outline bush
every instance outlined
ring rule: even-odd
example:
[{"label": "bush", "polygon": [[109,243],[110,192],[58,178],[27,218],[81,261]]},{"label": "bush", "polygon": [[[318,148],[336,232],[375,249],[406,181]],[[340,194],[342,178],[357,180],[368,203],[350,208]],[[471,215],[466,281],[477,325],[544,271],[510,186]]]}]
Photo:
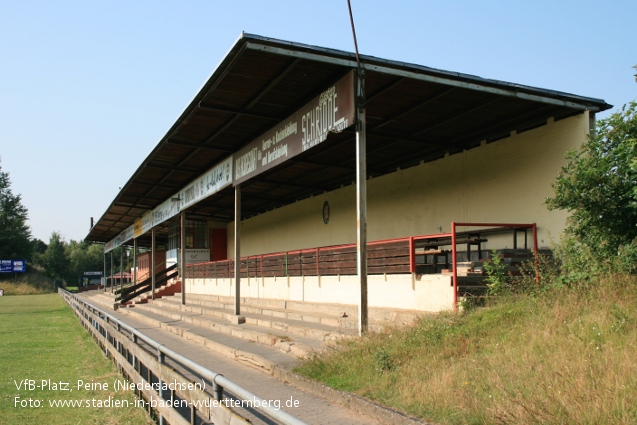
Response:
[{"label": "bush", "polygon": [[635,268],[624,264],[618,264],[614,262],[619,252],[625,253],[634,252],[634,242],[637,237],[637,189],[635,183],[637,179],[637,102],[632,102],[606,119],[599,120],[594,131],[583,146],[578,150],[569,151],[567,155],[568,164],[561,171],[553,187],[555,195],[547,200],[548,209],[560,209],[569,211],[571,215],[568,220],[567,233],[572,239],[563,247],[568,253],[569,259],[578,262],[577,266],[586,271],[589,266],[598,267],[620,267],[627,270]]},{"label": "bush", "polygon": [[491,262],[484,262],[484,267],[487,273],[487,295],[501,295],[506,291],[508,286],[507,281],[506,265],[503,260],[502,256],[494,249],[491,254]]}]

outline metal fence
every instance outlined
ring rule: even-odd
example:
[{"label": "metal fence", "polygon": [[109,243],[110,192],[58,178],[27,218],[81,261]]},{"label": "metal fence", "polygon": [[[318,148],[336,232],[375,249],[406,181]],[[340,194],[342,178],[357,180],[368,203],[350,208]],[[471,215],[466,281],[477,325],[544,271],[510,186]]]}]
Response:
[{"label": "metal fence", "polygon": [[[156,412],[160,424],[201,424],[205,423],[224,424],[250,423],[231,410],[224,401],[224,389],[233,394],[233,400],[242,402],[233,405],[245,405],[279,424],[301,425],[305,423],[224,377],[179,354],[100,309],[87,303],[62,288],[58,292],[72,308],[86,329],[90,331],[107,355],[115,361],[122,373],[129,381],[137,396],[145,401],[144,405],[151,411]],[[196,380],[188,379],[184,374],[197,378]],[[212,388],[212,394],[206,392],[206,388]]]}]

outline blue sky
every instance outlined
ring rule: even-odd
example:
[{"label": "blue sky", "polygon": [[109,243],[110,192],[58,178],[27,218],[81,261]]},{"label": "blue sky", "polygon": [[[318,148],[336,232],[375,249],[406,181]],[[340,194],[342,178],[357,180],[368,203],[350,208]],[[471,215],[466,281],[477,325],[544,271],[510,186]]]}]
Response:
[{"label": "blue sky", "polygon": [[[172,1],[0,0],[0,153],[2,171],[9,172],[14,193],[19,193],[28,209],[33,236],[48,242],[52,231],[60,232],[66,240],[82,240],[88,233],[91,218],[99,219],[120,189],[189,103],[242,32],[348,51],[354,50],[346,0],[296,1],[256,1],[176,0]],[[360,53],[368,55],[603,99],[617,108],[637,98],[634,66],[637,62],[637,0],[581,1],[464,1],[352,0]]]}]

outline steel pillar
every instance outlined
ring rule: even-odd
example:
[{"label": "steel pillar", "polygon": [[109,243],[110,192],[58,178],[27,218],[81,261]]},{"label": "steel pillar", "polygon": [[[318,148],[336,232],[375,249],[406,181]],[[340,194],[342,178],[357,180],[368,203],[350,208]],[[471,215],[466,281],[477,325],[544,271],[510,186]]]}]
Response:
[{"label": "steel pillar", "polygon": [[186,270],[186,249],[185,242],[186,224],[186,220],[185,211],[182,211],[180,215],[180,231],[181,229],[180,238],[180,254],[179,263],[181,282],[181,304],[184,305],[186,304],[186,278],[185,274]]},{"label": "steel pillar", "polygon": [[356,81],[356,101],[357,105],[356,112],[357,118],[356,127],[357,131],[356,136],[356,176],[357,198],[357,272],[360,285],[360,295],[358,313],[358,327],[360,336],[368,331],[368,292],[367,259],[367,187],[366,182],[367,178],[366,167],[366,130],[365,99],[365,71],[359,68]]},{"label": "steel pillar", "polygon": [[151,231],[151,262],[150,266],[151,280],[152,300],[155,300],[155,263],[156,259],[155,254],[156,244],[155,231],[154,227]]},{"label": "steel pillar", "polygon": [[241,266],[240,258],[241,260],[240,251],[240,235],[241,213],[241,189],[239,184],[235,188],[235,211],[234,234],[234,280],[235,278],[234,311],[235,315],[240,315],[240,282],[241,278],[240,273]]}]

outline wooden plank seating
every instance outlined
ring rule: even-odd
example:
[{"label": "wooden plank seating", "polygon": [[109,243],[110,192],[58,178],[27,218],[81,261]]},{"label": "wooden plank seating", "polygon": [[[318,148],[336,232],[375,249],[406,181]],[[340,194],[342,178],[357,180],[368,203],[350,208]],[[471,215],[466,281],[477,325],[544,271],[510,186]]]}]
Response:
[{"label": "wooden plank seating", "polygon": [[419,265],[420,270],[427,273],[440,273],[444,269],[449,269],[451,261],[450,260],[452,252],[450,249],[420,249],[416,251],[416,256],[423,256],[424,258],[423,263]]},{"label": "wooden plank seating", "polygon": [[[452,237],[444,237],[427,239],[416,242],[416,248],[425,248],[423,250],[432,252],[431,255],[438,255],[433,253],[435,251],[448,251],[445,255],[445,264],[450,264],[449,257],[451,250],[442,250],[439,248],[452,245]],[[472,245],[477,247],[478,258],[482,258],[482,243],[488,242],[488,239],[483,238],[478,234],[459,234],[460,236],[456,238],[456,244],[461,245],[466,245],[466,252],[467,258],[471,258]],[[434,260],[434,265],[438,263]]]}]

